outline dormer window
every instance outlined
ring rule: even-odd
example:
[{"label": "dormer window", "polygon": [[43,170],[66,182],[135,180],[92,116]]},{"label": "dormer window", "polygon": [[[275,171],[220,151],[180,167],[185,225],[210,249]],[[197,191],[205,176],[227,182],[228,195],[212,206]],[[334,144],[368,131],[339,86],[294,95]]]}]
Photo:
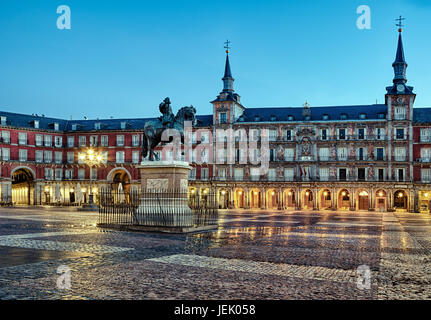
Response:
[{"label": "dormer window", "polygon": [[379,113],[378,115],[378,119],[385,119],[385,114],[383,113]]},{"label": "dormer window", "polygon": [[121,130],[122,130],[126,129],[126,122],[121,122]]},{"label": "dormer window", "polygon": [[329,120],[329,115],[328,114],[324,114],[322,118],[324,120]]},{"label": "dormer window", "polygon": [[54,130],[57,131],[59,130],[59,123],[54,123]]},{"label": "dormer window", "polygon": [[307,115],[306,117],[305,115],[305,121],[310,121],[311,120],[311,116]]},{"label": "dormer window", "polygon": [[396,106],[394,109],[394,116],[395,120],[405,120],[406,118],[406,107],[404,106]]},{"label": "dormer window", "polygon": [[260,116],[256,115],[254,119],[255,123],[256,122],[262,121],[261,120]]},{"label": "dormer window", "polygon": [[77,124],[72,124],[72,130],[75,131],[77,130]]},{"label": "dormer window", "polygon": [[294,117],[291,115],[288,116],[288,121],[294,121]]},{"label": "dormer window", "polygon": [[347,120],[347,114],[344,113],[340,115],[340,120]]},{"label": "dormer window", "polygon": [[3,116],[1,116],[0,119],[0,124],[4,126],[6,125],[7,121],[7,117]]},{"label": "dormer window", "polygon": [[100,130],[101,128],[101,123],[95,123],[94,127],[95,129],[96,130]]},{"label": "dormer window", "polygon": [[273,114],[270,118],[271,121],[277,121],[277,117],[274,115]]},{"label": "dormer window", "polygon": [[33,125],[34,123],[34,128],[37,129],[39,128],[39,120],[34,120]]},{"label": "dormer window", "polygon": [[361,113],[359,116],[360,119],[366,119],[367,117],[368,116],[364,113]]}]

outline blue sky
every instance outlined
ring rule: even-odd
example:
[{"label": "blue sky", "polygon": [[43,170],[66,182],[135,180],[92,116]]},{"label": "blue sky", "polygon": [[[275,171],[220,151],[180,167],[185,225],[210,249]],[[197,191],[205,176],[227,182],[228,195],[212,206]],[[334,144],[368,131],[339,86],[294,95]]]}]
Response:
[{"label": "blue sky", "polygon": [[[193,104],[201,115],[212,113],[210,102],[221,91],[225,57],[223,44],[226,39],[231,40],[231,63],[236,92],[240,94],[245,107],[284,106],[301,106],[307,99],[312,106],[372,104],[384,102],[385,87],[392,83],[393,71],[391,65],[395,57],[397,34],[394,19],[401,14],[407,18],[403,34],[406,57],[409,64],[407,76],[417,95],[416,106],[431,106],[431,66],[429,33],[431,29],[431,0],[314,0],[292,1],[219,0],[215,1],[77,0],[0,0],[0,110],[24,113],[34,113],[69,119],[96,118],[152,117],[158,115],[158,104],[168,95],[171,99],[174,111],[183,106]],[[72,10],[72,30],[57,30],[57,6],[65,4]],[[371,30],[358,30],[356,7],[367,4],[371,9]]]}]

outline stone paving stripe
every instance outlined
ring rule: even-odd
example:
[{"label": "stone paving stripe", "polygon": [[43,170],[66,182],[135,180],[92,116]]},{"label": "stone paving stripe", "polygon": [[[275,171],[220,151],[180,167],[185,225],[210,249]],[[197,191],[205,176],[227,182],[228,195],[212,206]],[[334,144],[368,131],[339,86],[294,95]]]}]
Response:
[{"label": "stone paving stripe", "polygon": [[302,266],[286,264],[278,264],[266,262],[258,262],[245,260],[217,258],[195,255],[188,255],[178,254],[164,257],[148,259],[148,261],[169,264],[222,270],[280,276],[314,280],[328,280],[336,282],[357,282],[357,274],[356,270],[349,270],[335,269],[323,267],[311,266]]}]

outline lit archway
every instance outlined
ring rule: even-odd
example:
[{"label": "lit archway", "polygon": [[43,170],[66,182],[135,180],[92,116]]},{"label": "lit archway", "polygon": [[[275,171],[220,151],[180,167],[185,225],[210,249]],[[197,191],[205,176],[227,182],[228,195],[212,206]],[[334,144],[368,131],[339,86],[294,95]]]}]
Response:
[{"label": "lit archway", "polygon": [[33,196],[35,175],[33,171],[29,168],[25,167],[20,167],[12,170],[12,202],[17,205],[29,205],[33,203]]},{"label": "lit archway", "polygon": [[302,196],[302,208],[308,210],[313,209],[313,204],[314,196],[312,191],[310,190],[304,190]]},{"label": "lit archway", "polygon": [[278,207],[278,193],[275,189],[272,189],[268,190],[266,195],[267,197],[267,208],[270,209],[277,209]]},{"label": "lit archway", "polygon": [[358,203],[358,210],[365,211],[369,210],[370,206],[369,205],[369,192],[365,190],[359,190],[357,197]]},{"label": "lit archway", "polygon": [[406,192],[402,190],[399,190],[394,193],[394,209],[397,210],[402,211],[406,211],[408,208],[408,197]]},{"label": "lit archway", "polygon": [[347,189],[343,189],[339,192],[338,197],[338,209],[343,210],[349,210],[351,205],[350,201],[350,193]]},{"label": "lit archway", "polygon": [[236,189],[234,195],[234,204],[235,208],[240,209],[244,208],[245,206],[245,194],[243,190],[244,189],[238,188],[240,189]]},{"label": "lit archway", "polygon": [[320,209],[324,210],[329,209],[332,207],[332,194],[330,190],[326,189],[325,189],[320,192],[319,203],[319,205]]},{"label": "lit archway", "polygon": [[218,200],[218,207],[221,209],[226,209],[228,208],[229,194],[227,190],[225,189],[221,189],[220,191],[219,189]]},{"label": "lit archway", "polygon": [[250,205],[251,209],[257,209],[261,208],[262,204],[261,203],[261,191],[257,189],[252,189],[250,192]]},{"label": "lit archway", "polygon": [[296,204],[295,191],[291,189],[287,189],[289,190],[284,190],[283,195],[283,205],[285,209],[294,208],[296,208]]},{"label": "lit archway", "polygon": [[378,190],[376,193],[376,210],[379,211],[387,211],[387,194],[385,190]]}]

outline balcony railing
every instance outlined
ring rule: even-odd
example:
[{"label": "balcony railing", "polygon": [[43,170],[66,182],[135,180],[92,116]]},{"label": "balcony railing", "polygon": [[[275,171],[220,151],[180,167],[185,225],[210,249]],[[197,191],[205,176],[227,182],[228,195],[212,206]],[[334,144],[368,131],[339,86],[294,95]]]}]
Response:
[{"label": "balcony railing", "polygon": [[215,177],[211,178],[210,181],[219,182],[298,182],[302,183],[317,182],[408,182],[411,180],[401,180],[394,178],[389,178],[381,179],[377,178],[370,180],[366,178],[360,178],[356,177],[352,178],[351,177],[343,179],[344,178],[322,177],[323,178],[315,177],[306,178],[294,177],[274,177],[250,176],[247,178],[245,177],[241,180],[234,177],[225,177],[227,178]]}]

